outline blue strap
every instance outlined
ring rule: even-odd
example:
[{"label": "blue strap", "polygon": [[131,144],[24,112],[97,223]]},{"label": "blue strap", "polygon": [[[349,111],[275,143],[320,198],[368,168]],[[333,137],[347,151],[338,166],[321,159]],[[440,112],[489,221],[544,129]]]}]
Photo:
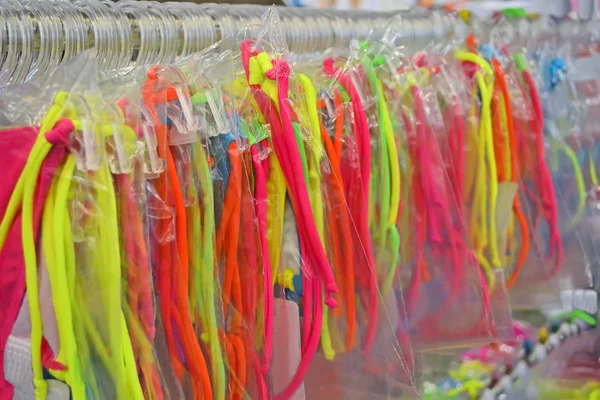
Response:
[{"label": "blue strap", "polygon": [[491,61],[494,57],[494,51],[490,45],[488,44],[484,44],[479,47],[479,51],[485,60],[489,63],[491,62]]}]

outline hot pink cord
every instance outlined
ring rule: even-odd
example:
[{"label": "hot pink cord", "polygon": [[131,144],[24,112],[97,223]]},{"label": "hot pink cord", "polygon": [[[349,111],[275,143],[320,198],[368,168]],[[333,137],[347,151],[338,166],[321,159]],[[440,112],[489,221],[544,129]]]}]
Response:
[{"label": "hot pink cord", "polygon": [[[449,138],[449,139],[452,144],[452,155],[454,170],[455,195],[461,216],[464,215],[464,201],[463,197],[464,179],[464,167],[465,163],[464,144],[464,124],[462,111],[457,98],[453,96],[452,118],[453,122],[453,129]],[[461,230],[464,229],[461,225]]]},{"label": "hot pink cord", "polygon": [[[335,307],[337,304],[333,296],[338,290],[331,267],[320,239],[312,213],[306,183],[301,180],[296,186],[297,192],[293,193],[297,200],[297,204],[302,217],[297,224],[302,227],[301,231],[305,230],[305,238],[307,247],[312,253],[311,261],[313,261],[323,283],[325,288],[325,303],[330,307]],[[274,68],[266,73],[267,78],[278,81],[278,94],[280,110],[280,115],[285,136],[288,142],[293,139],[295,135],[293,130],[292,119],[288,96],[289,84],[289,77],[290,69],[286,62],[282,60],[274,60],[273,64]],[[294,146],[288,146],[288,150],[287,154],[292,161],[291,165],[299,176],[303,176],[302,164],[298,150],[294,142]]]},{"label": "hot pink cord", "polygon": [[[358,271],[356,275],[362,277],[362,284],[368,287],[369,295],[369,300],[364,302],[368,309],[368,322],[362,349],[369,352],[374,340],[377,326],[379,293],[377,279],[374,269],[375,264],[372,251],[368,217],[369,196],[371,169],[371,154],[370,131],[365,109],[357,89],[349,76],[335,67],[333,58],[329,58],[324,61],[324,72],[332,78],[336,79],[350,96],[353,109],[354,123],[357,139],[358,158],[360,163],[362,183],[362,199],[358,199],[355,192],[350,191],[353,186],[345,183],[347,194],[346,198],[352,218],[357,226],[357,235],[364,249],[368,264]],[[349,180],[354,180],[358,177],[353,175]],[[365,297],[364,290],[361,296]]]},{"label": "hot pink cord", "polygon": [[536,153],[539,177],[537,181],[538,187],[543,203],[543,213],[550,227],[550,241],[548,251],[548,258],[555,257],[555,264],[553,274],[557,274],[561,267],[563,255],[563,250],[562,241],[558,226],[558,209],[555,190],[553,184],[552,178],[545,160],[545,148],[543,130],[544,117],[540,98],[534,81],[529,71],[524,69],[523,73],[525,81],[528,87],[531,100],[535,111],[536,117],[532,123],[533,125],[532,130],[536,140]]},{"label": "hot pink cord", "polygon": [[[425,143],[435,143],[433,128],[427,124],[422,96],[419,87],[413,84],[411,91],[413,97],[416,122],[416,137],[409,138],[412,156],[419,166],[415,196],[415,204],[423,205],[418,213],[422,218],[426,217],[433,254],[439,260],[447,260],[445,252],[450,251],[450,263],[442,262],[448,266],[443,274],[450,278],[449,296],[439,310],[418,321],[422,337],[431,340],[439,340],[443,330],[433,328],[440,325],[440,316],[447,313],[449,307],[459,301],[460,294],[470,287],[465,284],[467,263],[474,261],[474,255],[467,247],[461,232],[452,221],[451,208],[449,203],[451,189],[445,184],[440,185],[439,172],[433,170],[434,166],[443,164],[441,155],[430,151],[430,147],[421,145]],[[427,238],[421,230],[417,229],[417,264],[407,291],[409,319],[420,297],[420,288],[424,272],[420,266],[423,261],[423,247]],[[490,310],[489,297],[484,293],[482,316],[475,324],[463,330],[443,332],[445,336],[464,337],[468,335],[477,335],[488,322],[487,316]],[[455,130],[463,134],[462,114],[456,101],[453,111]],[[456,185],[462,189],[462,170],[464,166],[464,160],[456,153],[457,176]],[[461,134],[453,145],[455,152],[461,152],[464,138]],[[463,219],[462,208],[458,207],[458,217]],[[407,127],[411,126],[405,114],[403,118]],[[407,135],[414,135],[411,128],[407,128]],[[447,239],[442,240],[441,231],[446,233]]]},{"label": "hot pink cord", "polygon": [[[570,0],[570,8],[569,15],[577,18],[579,15],[579,4],[578,0]],[[594,1],[596,0],[592,0]]]},{"label": "hot pink cord", "polygon": [[422,180],[422,189],[426,203],[427,217],[427,224],[429,228],[430,239],[434,242],[439,243],[441,242],[440,230],[437,219],[434,214],[435,206],[440,205],[441,201],[439,194],[435,189],[434,191],[436,178],[433,174],[430,155],[428,146],[423,146],[424,142],[429,144],[425,112],[420,90],[417,85],[411,85],[411,91],[414,101],[416,122],[417,144],[416,148],[417,156],[417,160],[421,174]]},{"label": "hot pink cord", "polygon": [[264,355],[263,364],[267,369],[271,362],[272,350],[273,324],[274,313],[273,296],[274,298],[272,274],[268,248],[267,235],[267,203],[267,197],[266,178],[256,146],[252,145],[250,149],[254,167],[255,179],[255,188],[254,192],[255,200],[255,212],[258,223],[260,244],[263,256],[263,269],[264,277],[263,281],[264,299],[264,309],[265,348]]},{"label": "hot pink cord", "polygon": [[[290,190],[290,197],[297,221],[301,252],[304,258],[303,273],[303,284],[304,318],[312,323],[311,329],[304,328],[302,355],[301,361],[295,374],[288,386],[274,398],[281,400],[290,398],[302,383],[309,366],[317,350],[320,338],[322,326],[322,296],[321,287],[312,275],[312,260],[316,262],[327,293],[326,305],[333,307],[336,303],[332,295],[337,289],[336,285],[317,231],[310,206],[306,184],[302,179],[303,175],[302,164],[295,140],[287,95],[288,88],[289,68],[285,63],[280,64],[276,62],[274,70],[268,74],[268,79],[278,79],[278,91],[281,116],[277,115],[276,110],[270,98],[256,86],[251,86],[254,97],[265,118],[271,124],[273,145]],[[248,75],[249,58],[252,54],[249,42],[244,42],[241,47],[242,51],[242,58]],[[311,247],[307,245],[306,240],[311,241]],[[315,307],[308,307],[307,304],[313,304]],[[313,311],[315,316],[311,321]]]}]

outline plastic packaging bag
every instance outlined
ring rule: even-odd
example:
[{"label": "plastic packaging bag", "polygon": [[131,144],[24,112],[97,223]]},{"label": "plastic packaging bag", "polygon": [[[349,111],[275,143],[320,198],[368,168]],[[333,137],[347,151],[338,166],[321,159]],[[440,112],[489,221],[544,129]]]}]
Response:
[{"label": "plastic packaging bag", "polygon": [[[440,111],[443,117],[447,135],[437,135],[439,145],[446,167],[458,213],[464,221],[457,228],[469,231],[468,216],[473,215],[467,212],[469,194],[466,190],[466,180],[471,174],[467,169],[467,160],[473,161],[472,157],[477,153],[473,139],[469,134],[479,121],[472,113],[475,103],[473,96],[473,80],[466,77],[462,67],[453,56],[434,53],[426,56],[427,66],[433,69],[430,75],[431,87],[437,94]],[[491,332],[495,332],[498,339],[513,339],[512,320],[507,288],[505,284],[505,273],[503,269],[495,269],[494,278],[482,281],[483,289],[489,293],[490,316],[489,321]],[[503,266],[507,265],[506,256],[504,252],[507,233],[510,219],[506,214],[518,213],[518,207],[511,203],[516,189],[516,176],[498,175],[498,199],[495,212],[495,219],[499,251],[503,254]],[[468,247],[474,249],[473,243],[467,234],[465,241]]]},{"label": "plastic packaging bag", "polygon": [[[69,150],[69,154],[55,158],[61,165],[60,171],[46,175],[52,184],[46,196],[39,199],[44,208],[40,227],[43,239],[39,252],[44,280],[39,294],[35,268],[38,255],[32,241],[24,241],[26,262],[31,324],[32,359],[36,398],[44,398],[49,386],[43,377],[43,366],[56,378],[67,383],[77,398],[83,398],[87,392],[116,398],[143,397],[137,374],[132,346],[121,306],[121,264],[120,257],[114,188],[104,145],[111,125],[104,112],[102,97],[97,90],[97,71],[93,53],[86,53],[55,73],[53,79],[57,87],[70,90],[50,93],[54,98],[48,113],[42,120],[40,130],[30,156],[29,170],[21,184],[28,179],[36,180],[40,167],[48,156],[54,157],[55,149]],[[32,199],[36,184],[28,184],[29,189],[13,192],[14,200],[23,195],[24,234],[32,233]],[[41,296],[50,297],[50,301],[44,302],[42,318],[37,305]],[[14,216],[8,207],[7,222]],[[42,319],[46,320],[42,332]]]},{"label": "plastic packaging bag", "polygon": [[[446,166],[441,149],[446,141],[446,132],[437,94],[431,84],[429,70],[416,68],[401,50],[392,47],[397,30],[397,20],[392,20],[383,38],[384,44],[373,48],[373,59],[376,63],[382,92],[390,109],[389,114],[395,118],[394,142],[398,144],[402,177],[403,213],[398,222],[403,237],[401,279],[407,287],[404,291],[410,330],[417,345],[422,349],[477,342],[497,335],[492,329],[488,293],[482,289],[482,281],[473,253],[469,248],[464,225],[464,220],[448,175],[450,165]],[[470,305],[469,311],[465,311],[465,303]]]},{"label": "plastic packaging bag", "polygon": [[[559,58],[552,61],[547,57],[555,57],[546,50],[538,56],[539,68],[538,73],[521,53],[515,53],[508,78],[513,87],[516,130],[520,138],[521,172],[524,190],[522,201],[529,213],[529,225],[531,233],[531,252],[521,277],[516,281],[513,303],[518,307],[527,306],[549,307],[560,302],[558,294],[562,291],[587,285],[589,278],[589,268],[590,246],[585,244],[585,235],[580,224],[586,205],[582,167],[572,146],[581,136],[577,133],[577,107],[567,107],[568,83],[560,84],[562,69],[558,66]],[[540,289],[531,291],[532,284]]]},{"label": "plastic packaging bag", "polygon": [[[146,195],[147,179],[154,179],[162,168],[157,156],[156,139],[145,124],[141,110],[141,86],[139,77],[134,72],[129,75],[112,77],[103,82],[101,86],[107,103],[107,114],[113,123],[112,135],[106,138],[109,163],[113,176],[119,218],[121,250],[123,295],[122,304],[130,336],[132,340],[134,355],[144,396],[169,398],[179,396],[182,390],[177,383],[166,349],[164,326],[160,317],[153,265],[152,249],[147,222],[149,216]],[[155,161],[154,170],[151,159]]]},{"label": "plastic packaging bag", "polygon": [[[52,214],[55,210],[51,186],[61,175],[61,167],[68,155],[67,145],[74,129],[73,124],[65,115],[65,101],[67,94],[94,77],[93,56],[84,54],[62,68],[75,73],[60,71],[52,77],[56,86],[42,90],[33,86],[17,86],[3,92],[2,102],[2,142],[6,145],[4,193],[2,200],[1,246],[2,272],[7,279],[3,281],[3,340],[0,346],[3,367],[1,372],[0,387],[3,393],[12,393],[11,383],[15,385],[16,392],[45,395],[49,384],[43,380],[43,356],[74,369],[69,377],[62,379],[82,390],[82,371],[77,358],[74,331],[69,319],[73,317],[70,300],[64,286],[66,278],[63,262],[58,270],[47,268],[58,264],[43,262],[46,251],[63,251],[69,243],[60,244],[54,249],[42,246],[35,235],[45,229],[52,230],[53,225],[43,225],[43,216]],[[63,320],[57,323],[54,312],[60,306]],[[67,214],[61,228],[70,225]],[[59,282],[63,284],[61,292],[56,286]],[[37,379],[37,385],[32,385],[32,377]],[[38,285],[38,254],[40,279]],[[64,211],[67,207],[66,203],[61,205]],[[30,186],[25,192],[24,184]],[[42,352],[42,342],[46,344]],[[65,181],[67,191],[69,182]]]},{"label": "plastic packaging bag", "polygon": [[156,155],[161,161],[154,164],[166,166],[155,178],[148,181],[148,201],[151,244],[154,250],[155,269],[157,289],[169,355],[177,380],[181,383],[185,394],[212,396],[212,389],[207,364],[192,324],[189,309],[189,249],[186,208],[193,202],[190,156],[199,122],[193,113],[187,80],[181,71],[173,66],[156,66],[149,69],[143,91],[143,107],[144,127],[151,137],[157,137],[150,143],[156,143]]},{"label": "plastic packaging bag", "polygon": [[[366,382],[378,382],[382,395],[400,390],[410,390],[410,376],[405,369],[400,350],[391,355],[390,348],[396,348],[395,339],[389,343],[394,327],[388,326],[386,331],[375,324],[375,318],[380,319],[382,325],[387,325],[381,311],[367,317],[357,313],[357,328],[366,329],[365,337],[361,340],[364,356],[360,356],[357,348],[351,352],[336,354],[332,361],[325,342],[327,333],[323,330],[323,304],[333,307],[340,304],[331,295],[338,290],[333,282],[339,275],[331,269],[326,249],[329,245],[325,239],[329,225],[324,219],[327,211],[334,216],[340,212],[348,212],[347,206],[340,211],[323,209],[323,201],[318,199],[327,196],[330,191],[323,192],[323,170],[326,180],[331,167],[322,144],[314,85],[299,74],[290,73],[290,61],[279,31],[278,19],[273,11],[269,11],[263,20],[261,32],[247,34],[253,39],[241,41],[242,57],[249,89],[243,97],[248,104],[252,101],[270,127],[273,150],[270,157],[277,157],[284,179],[291,206],[283,216],[284,237],[278,245],[299,264],[298,271],[292,270],[293,290],[286,290],[286,299],[275,306],[275,326],[286,329],[276,331],[274,337],[287,343],[286,354],[273,353],[274,361],[285,360],[287,365],[298,365],[298,370],[277,371],[274,363],[272,372],[274,388],[286,390],[277,396],[288,398],[300,387],[302,376],[309,370],[305,378],[305,390],[314,395],[356,393],[367,386]],[[382,310],[369,262],[355,265],[364,274],[363,307]],[[299,294],[298,282],[293,279],[301,279],[302,309],[302,322],[298,317],[297,305],[289,301]],[[286,245],[291,233],[299,245],[296,252]],[[320,339],[324,350],[325,360],[319,354],[311,364]],[[363,222],[354,220],[356,228],[352,235],[357,235]],[[324,376],[322,372],[326,365],[331,375]],[[271,259],[273,268],[280,267]],[[297,334],[302,325],[302,338]],[[373,373],[372,368],[376,368],[379,376]],[[371,368],[367,374],[364,368]],[[363,191],[357,195],[365,196]],[[325,300],[322,292],[325,288]]]}]

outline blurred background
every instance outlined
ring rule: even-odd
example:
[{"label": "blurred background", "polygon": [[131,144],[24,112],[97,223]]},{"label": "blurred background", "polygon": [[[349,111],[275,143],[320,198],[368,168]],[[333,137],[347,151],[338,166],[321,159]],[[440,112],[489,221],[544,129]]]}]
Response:
[{"label": "blurred background", "polygon": [[[407,10],[415,6],[452,9],[469,9],[476,14],[485,18],[495,11],[508,7],[524,8],[531,13],[540,13],[553,15],[559,17],[566,16],[570,8],[571,0],[186,0],[201,3],[255,4],[262,5],[274,5],[294,7],[304,7],[350,9],[363,9],[376,11]],[[578,0],[579,14],[584,19],[591,14],[594,0]],[[173,0],[157,0],[161,1],[175,1]]]}]

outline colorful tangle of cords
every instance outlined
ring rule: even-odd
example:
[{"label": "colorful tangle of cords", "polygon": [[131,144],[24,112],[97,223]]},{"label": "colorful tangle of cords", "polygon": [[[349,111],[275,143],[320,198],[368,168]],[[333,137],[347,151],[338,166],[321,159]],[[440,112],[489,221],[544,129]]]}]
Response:
[{"label": "colorful tangle of cords", "polygon": [[[511,340],[514,332],[508,297],[535,284],[552,284],[570,272],[562,268],[589,213],[590,189],[597,187],[598,142],[573,139],[568,118],[549,114],[548,96],[570,83],[567,66],[554,57],[548,65],[532,54],[514,52],[496,43],[478,44],[474,36],[449,48],[434,47],[412,55],[388,42],[364,41],[345,56],[315,55],[308,61],[291,58],[267,24],[260,35],[241,41],[235,51],[212,48],[180,63],[144,67],[143,77],[108,90],[93,77],[90,91],[40,89],[55,99],[39,121],[16,121],[1,130],[0,144],[7,143],[5,190],[0,193],[0,266],[8,296],[2,316],[1,355],[17,340],[11,329],[24,311],[29,315],[33,397],[44,400],[56,381],[64,383],[73,399],[266,399],[370,397],[375,387],[389,395],[418,393],[413,352]],[[462,356],[478,374],[490,374],[489,346]],[[7,357],[1,367],[0,400],[11,398],[18,385],[8,379],[12,361]],[[481,384],[472,379],[448,396],[481,392]],[[466,380],[459,369],[454,380]]]}]

